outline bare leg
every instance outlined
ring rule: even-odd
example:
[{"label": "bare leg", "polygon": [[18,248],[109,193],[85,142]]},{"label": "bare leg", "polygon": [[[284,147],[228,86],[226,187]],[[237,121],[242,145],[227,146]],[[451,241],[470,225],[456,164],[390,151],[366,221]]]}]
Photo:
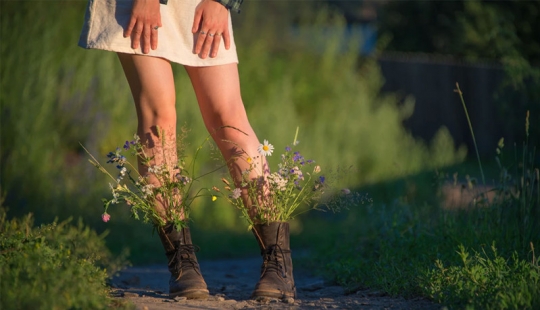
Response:
[{"label": "bare leg", "polygon": [[[134,98],[138,120],[137,132],[149,155],[154,157],[152,165],[159,165],[164,164],[173,169],[177,163],[175,90],[172,69],[169,62],[160,58],[123,54],[118,54]],[[199,267],[192,243],[190,229],[185,227],[178,231],[170,222],[162,227],[158,227],[158,233],[165,249],[171,276],[169,282],[169,297],[181,296],[190,299],[202,299],[207,298],[209,293]],[[167,204],[159,200],[155,208],[165,219]],[[139,171],[141,175],[146,175],[149,169],[139,162]],[[159,186],[159,181],[155,178],[150,180],[154,185]],[[164,129],[165,133],[161,138],[158,129]],[[172,177],[174,171],[168,171]]]},{"label": "bare leg", "polygon": [[[176,131],[176,119],[175,96],[174,79],[170,63],[166,60],[160,58],[119,53],[118,55],[133,95],[138,119],[137,133],[143,144],[147,146],[147,153],[154,157],[152,165],[167,164],[171,169],[177,164]],[[139,173],[144,176],[148,169],[139,160]],[[163,215],[166,207],[162,202],[156,206],[157,211]],[[158,128],[165,131],[164,140],[159,139]],[[157,179],[155,178],[148,180],[155,185],[159,186]]]},{"label": "bare leg", "polygon": [[[215,141],[229,166],[230,173],[238,187],[242,179],[242,172],[250,168],[250,163],[245,159],[251,158],[259,162],[260,156],[257,150],[260,143],[249,122],[241,97],[237,63],[217,66],[205,67],[186,67],[194,88],[205,125]],[[252,172],[249,178],[255,178],[269,172],[265,161],[263,157],[262,163],[257,170]],[[246,207],[250,205],[244,189],[243,197]],[[251,218],[255,217],[254,210],[251,210]],[[229,126],[239,129],[227,128],[222,126]],[[235,161],[240,155],[243,159]]]}]

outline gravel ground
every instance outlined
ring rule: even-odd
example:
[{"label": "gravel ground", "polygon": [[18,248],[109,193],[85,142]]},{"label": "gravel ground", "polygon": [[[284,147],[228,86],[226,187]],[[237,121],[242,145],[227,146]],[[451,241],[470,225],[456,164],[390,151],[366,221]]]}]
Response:
[{"label": "gravel ground", "polygon": [[258,279],[261,259],[257,258],[223,260],[215,261],[201,261],[200,266],[211,295],[207,300],[187,300],[182,298],[170,299],[168,295],[168,285],[169,273],[165,265],[156,265],[141,267],[132,267],[125,270],[112,280],[113,296],[118,299],[127,300],[135,305],[135,309],[146,310],[194,309],[422,309],[429,310],[442,309],[442,306],[423,299],[406,300],[402,298],[392,298],[380,292],[370,290],[347,294],[343,288],[326,282],[321,278],[311,276],[308,271],[299,266],[294,266],[295,281],[297,288],[297,299],[283,302],[275,300],[255,301],[250,299],[250,295]]}]

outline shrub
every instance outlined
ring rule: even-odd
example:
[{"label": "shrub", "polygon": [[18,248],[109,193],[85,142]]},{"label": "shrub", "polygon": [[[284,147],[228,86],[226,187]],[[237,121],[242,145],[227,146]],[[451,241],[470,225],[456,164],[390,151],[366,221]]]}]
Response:
[{"label": "shrub", "polygon": [[106,309],[111,302],[106,285],[107,278],[118,270],[124,263],[122,258],[113,258],[103,241],[104,235],[98,235],[79,221],[77,225],[72,225],[70,220],[33,227],[33,215],[29,214],[19,219],[6,220],[6,210],[0,206],[0,294],[0,308],[5,309]]}]

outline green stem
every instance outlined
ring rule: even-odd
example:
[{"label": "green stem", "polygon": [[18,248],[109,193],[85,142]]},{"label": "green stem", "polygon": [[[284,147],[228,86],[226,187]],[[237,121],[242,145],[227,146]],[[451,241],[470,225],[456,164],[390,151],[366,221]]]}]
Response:
[{"label": "green stem", "polygon": [[465,102],[463,96],[463,94],[459,87],[459,85],[456,81],[456,85],[457,89],[455,90],[458,94],[461,100],[465,113],[468,123],[476,153],[482,178],[482,181],[484,185],[486,185],[485,178],[482,166],[478,149],[474,133],[471,122]]}]

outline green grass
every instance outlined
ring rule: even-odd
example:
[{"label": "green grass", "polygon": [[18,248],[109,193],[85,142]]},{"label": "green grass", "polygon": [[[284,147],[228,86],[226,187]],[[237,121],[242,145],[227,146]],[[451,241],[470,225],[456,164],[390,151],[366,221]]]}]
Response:
[{"label": "green grass", "polygon": [[90,228],[81,223],[72,225],[71,221],[55,222],[46,225],[34,226],[32,216],[28,215],[18,219],[7,220],[4,207],[0,203],[0,273],[2,280],[0,284],[0,308],[5,309],[108,309],[113,302],[108,295],[109,289],[106,284],[107,279],[125,265],[125,260],[120,256],[113,256],[105,244],[103,235],[99,236]]},{"label": "green grass", "polygon": [[[540,163],[535,147],[526,143],[512,151],[502,151],[502,142],[497,149],[497,157],[486,167],[486,188],[473,178],[480,173],[477,167],[473,167],[469,164],[441,169],[431,179],[425,174],[371,188],[374,198],[373,206],[352,212],[350,216],[356,220],[351,223],[344,222],[346,234],[342,234],[339,239],[348,241],[337,244],[329,244],[321,250],[319,265],[326,265],[321,270],[332,278],[352,291],[368,288],[378,288],[390,294],[410,297],[423,296],[453,308],[502,309],[537,309],[540,305],[540,266],[534,248],[540,244]],[[466,204],[448,206],[447,188],[456,190]],[[458,177],[468,171],[475,171],[466,178]],[[453,174],[460,169],[461,174]]]}]

